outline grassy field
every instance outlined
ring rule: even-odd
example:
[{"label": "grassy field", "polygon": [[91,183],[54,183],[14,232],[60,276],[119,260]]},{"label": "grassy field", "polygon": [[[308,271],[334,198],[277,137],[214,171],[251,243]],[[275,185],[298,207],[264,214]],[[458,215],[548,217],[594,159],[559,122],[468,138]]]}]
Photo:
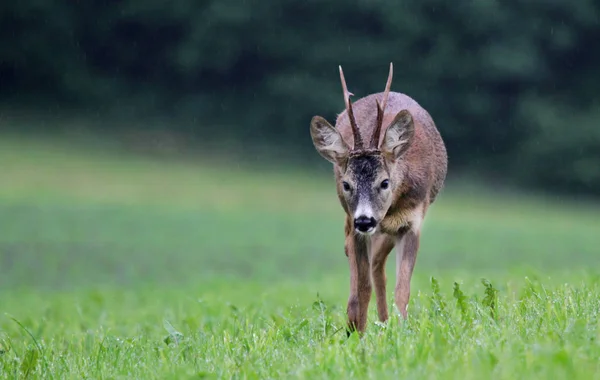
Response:
[{"label": "grassy field", "polygon": [[[599,268],[600,206],[554,199],[486,193],[469,187],[449,186],[428,214],[414,278],[409,321],[400,324],[395,318],[386,326],[378,324],[373,302],[366,336],[345,336],[345,308],[349,281],[343,247],[343,216],[328,173],[250,169],[199,158],[193,161],[158,160],[77,148],[64,144],[0,138],[0,378],[100,379],[203,378],[289,378],[518,379],[522,378],[583,379],[600,378],[600,272]],[[388,297],[393,305],[394,259],[388,265]]]}]

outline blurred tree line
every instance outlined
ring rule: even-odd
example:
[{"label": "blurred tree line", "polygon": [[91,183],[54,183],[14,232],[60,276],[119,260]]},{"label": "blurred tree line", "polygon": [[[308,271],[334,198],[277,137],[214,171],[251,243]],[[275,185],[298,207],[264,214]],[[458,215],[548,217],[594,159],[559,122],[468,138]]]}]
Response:
[{"label": "blurred tree line", "polygon": [[[318,160],[309,139],[308,128],[310,118],[317,113],[332,121],[343,108],[337,65],[343,64],[350,89],[357,98],[384,88],[389,61],[396,67],[392,89],[412,96],[431,112],[448,146],[452,170],[473,170],[504,181],[551,190],[600,195],[600,48],[600,2],[593,0],[564,1],[556,0],[483,0],[455,1],[429,0],[420,2],[283,0],[277,1],[221,0],[164,0],[80,1],[32,0],[1,2],[0,7],[0,98],[3,103],[42,107],[52,103],[76,109],[134,109],[139,117],[166,116],[182,123],[172,122],[168,128],[201,137],[232,139],[249,144],[261,140]],[[103,132],[110,131],[110,124],[104,124]]]}]

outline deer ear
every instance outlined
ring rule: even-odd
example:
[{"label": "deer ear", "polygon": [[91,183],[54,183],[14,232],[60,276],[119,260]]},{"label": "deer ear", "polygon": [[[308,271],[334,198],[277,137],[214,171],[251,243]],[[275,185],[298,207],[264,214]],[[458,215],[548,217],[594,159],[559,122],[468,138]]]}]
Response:
[{"label": "deer ear", "polygon": [[382,150],[387,153],[393,155],[393,157],[397,158],[403,155],[409,147],[414,136],[414,122],[412,116],[408,110],[402,110],[397,114],[392,122],[387,129],[382,146]]},{"label": "deer ear", "polygon": [[342,164],[347,159],[349,152],[349,148],[342,138],[338,130],[323,118],[319,116],[314,116],[311,121],[310,132],[312,139],[314,145],[319,154],[329,161],[335,164]]}]

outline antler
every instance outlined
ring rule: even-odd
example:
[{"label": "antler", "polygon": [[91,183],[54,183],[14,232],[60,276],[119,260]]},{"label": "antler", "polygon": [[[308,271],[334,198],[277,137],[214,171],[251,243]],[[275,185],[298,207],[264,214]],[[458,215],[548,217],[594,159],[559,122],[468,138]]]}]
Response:
[{"label": "antler", "polygon": [[370,147],[374,148],[378,148],[379,141],[383,120],[384,112],[387,105],[387,102],[391,86],[393,74],[393,63],[390,63],[390,68],[388,77],[383,97],[383,101],[381,106],[376,99],[377,109],[377,124],[371,139]]},{"label": "antler", "polygon": [[377,116],[376,127],[373,133],[370,143],[370,147],[375,149],[378,148],[379,141],[381,129],[382,126],[384,113],[383,109],[380,105],[379,101],[376,100],[377,110]]},{"label": "antler", "polygon": [[362,139],[355,120],[352,108],[352,104],[350,98],[353,94],[348,91],[345,79],[341,65],[339,67],[340,77],[344,95],[344,99],[354,138],[354,146],[353,150],[359,150],[363,149],[363,144]]}]

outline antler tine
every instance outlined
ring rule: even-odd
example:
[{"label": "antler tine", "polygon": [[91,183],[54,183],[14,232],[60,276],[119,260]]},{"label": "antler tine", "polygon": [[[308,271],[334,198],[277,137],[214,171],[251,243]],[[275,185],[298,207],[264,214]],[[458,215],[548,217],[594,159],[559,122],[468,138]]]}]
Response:
[{"label": "antler tine", "polygon": [[348,91],[345,79],[341,65],[339,67],[340,76],[343,92],[344,99],[346,107],[347,109],[349,105],[349,97],[353,95],[353,94]]},{"label": "antler tine", "polygon": [[353,133],[354,141],[354,150],[358,150],[363,149],[362,139],[355,120],[352,108],[352,104],[350,98],[353,94],[348,91],[345,79],[341,65],[340,64],[339,69],[341,82],[344,95],[344,99],[349,119]]},{"label": "antler tine", "polygon": [[391,86],[393,74],[393,63],[390,63],[390,68],[388,77],[383,97],[383,101],[381,105],[376,99],[377,109],[377,123],[371,139],[370,146],[373,148],[378,148],[380,135],[383,121],[383,118]]},{"label": "antler tine", "polygon": [[389,73],[384,92],[382,106],[382,111],[385,111],[386,105],[387,107],[387,102],[391,86],[393,75],[393,64],[394,63],[390,62],[390,66]]}]

